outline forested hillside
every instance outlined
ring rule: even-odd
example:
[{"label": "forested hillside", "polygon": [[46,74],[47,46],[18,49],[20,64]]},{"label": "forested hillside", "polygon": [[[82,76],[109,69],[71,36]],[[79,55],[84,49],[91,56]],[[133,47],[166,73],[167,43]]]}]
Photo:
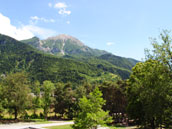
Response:
[{"label": "forested hillside", "polygon": [[63,83],[69,82],[76,83],[78,84],[84,81],[97,82],[95,81],[99,82],[105,80],[109,80],[114,81],[120,78],[125,79],[129,77],[130,71],[131,70],[123,68],[112,64],[107,61],[98,59],[94,57],[90,58],[81,57],[81,55],[79,59],[79,56],[73,57],[68,56],[64,57],[60,57],[54,56],[50,54],[46,54],[40,51],[39,51],[28,45],[18,41],[10,37],[2,35],[0,35],[0,74],[10,73],[11,72],[26,71],[29,75],[29,76],[32,81],[37,80],[41,82],[45,80],[50,80],[53,82],[65,82]]},{"label": "forested hillside", "polygon": [[[87,46],[76,38],[71,36],[62,34],[57,36],[48,38],[44,40],[40,40],[40,39],[36,37],[26,40],[21,41],[23,42],[30,45],[38,50],[42,51],[42,52],[51,54],[61,58],[70,59],[81,62],[85,64],[87,64],[97,68],[100,70],[102,70],[107,73],[112,73],[118,75],[123,79],[127,79],[129,76],[132,68],[138,61],[134,59],[126,58],[118,56],[116,56],[105,51],[96,49],[93,49]],[[110,77],[112,76],[107,76]]]}]

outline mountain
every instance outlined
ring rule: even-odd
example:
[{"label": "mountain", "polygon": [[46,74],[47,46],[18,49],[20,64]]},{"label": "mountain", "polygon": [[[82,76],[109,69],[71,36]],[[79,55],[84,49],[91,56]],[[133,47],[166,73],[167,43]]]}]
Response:
[{"label": "mountain", "polygon": [[44,40],[40,40],[39,38],[35,37],[32,38],[27,40],[23,40],[22,42],[29,44],[38,49],[45,52],[55,55],[62,56],[66,55],[81,56],[99,56],[108,53],[105,51],[100,50],[96,49],[93,49],[85,45],[79,40],[78,39],[68,35],[62,34],[54,37],[50,37]]},{"label": "mountain", "polygon": [[[27,44],[16,40],[8,36],[2,35],[0,33],[0,75],[3,74],[20,71],[24,71],[29,74],[28,75],[31,81],[38,80],[42,82],[45,80],[50,80],[54,82],[63,82],[65,83],[70,82],[73,84],[79,84],[83,82],[84,81],[94,82],[98,82],[106,80],[109,80],[114,81],[120,78],[125,79],[129,77],[130,73],[130,71],[126,69],[116,66],[109,62],[105,60],[99,59],[93,56],[94,57],[85,58],[87,57],[71,56],[67,55],[62,57],[58,57],[51,54],[47,54],[37,50],[30,45]],[[30,40],[39,41],[39,39],[37,38],[33,38]],[[37,46],[37,43],[34,42],[31,44]]]},{"label": "mountain", "polygon": [[139,61],[130,58],[126,58],[118,56],[113,55],[110,53],[102,50],[94,49],[91,48],[85,45],[80,41],[78,39],[68,35],[62,34],[57,36],[48,38],[45,40],[40,40],[40,39],[36,37],[26,40],[21,41],[32,46],[37,49],[42,51],[48,53],[58,56],[62,56],[65,58],[76,60],[85,63],[92,65],[99,66],[103,64],[106,64],[106,66],[113,65],[111,66],[116,67],[120,69],[127,70],[131,71],[131,68]]},{"label": "mountain", "polygon": [[105,54],[100,56],[97,58],[105,60],[111,63],[116,66],[130,70],[131,70],[133,66],[135,66],[136,63],[140,61],[134,60],[136,59],[126,58],[122,57],[113,55],[111,54]]}]

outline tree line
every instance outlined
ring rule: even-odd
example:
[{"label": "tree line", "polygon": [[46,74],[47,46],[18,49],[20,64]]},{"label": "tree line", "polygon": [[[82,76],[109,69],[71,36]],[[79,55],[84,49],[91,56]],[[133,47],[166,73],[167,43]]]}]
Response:
[{"label": "tree line", "polygon": [[[124,112],[125,108],[122,101],[126,101],[124,93],[122,89],[122,81],[118,81],[119,84],[110,82],[106,82],[101,84],[90,84],[85,82],[85,83],[81,85],[74,89],[72,84],[70,83],[52,83],[51,81],[45,80],[41,85],[38,80],[33,83],[30,82],[28,78],[26,73],[22,72],[18,72],[16,73],[12,73],[7,75],[1,76],[0,87],[0,96],[1,100],[0,103],[0,107],[1,117],[3,117],[3,112],[7,111],[11,114],[14,114],[14,118],[17,119],[19,115],[23,114],[24,116],[27,114],[26,110],[33,110],[33,112],[36,118],[36,111],[41,108],[43,109],[43,115],[46,120],[47,116],[50,111],[55,113],[54,117],[63,118],[65,117],[71,119],[75,116],[76,111],[79,110],[78,104],[80,99],[84,96],[88,96],[90,92],[92,92],[98,86],[103,93],[103,97],[106,101],[106,105],[102,108],[105,110],[110,110],[110,114],[113,114],[115,112]],[[117,101],[116,102],[117,98],[121,99]],[[114,100],[113,97],[117,97]],[[116,105],[118,105],[119,110]]]},{"label": "tree line", "polygon": [[[90,84],[86,82],[74,87],[71,83],[53,83],[47,79],[40,84],[39,81],[30,82],[27,77],[27,73],[19,72],[1,76],[0,85],[0,109],[1,117],[3,117],[3,112],[7,111],[13,114],[16,120],[19,114],[24,114],[24,117],[28,116],[26,110],[33,110],[33,116],[38,117],[35,110],[42,108],[43,112],[42,116],[46,119],[48,118],[48,112],[54,112],[54,118],[65,118],[72,119],[76,117],[74,128],[88,128],[86,127],[81,127],[79,123],[87,123],[84,118],[92,119],[94,121],[98,119],[95,116],[107,115],[107,112],[112,117],[113,121],[112,123],[134,123],[140,128],[148,129],[165,128],[172,128],[172,67],[172,43],[171,45],[172,40],[167,31],[163,31],[160,35],[161,44],[157,39],[152,39],[153,51],[146,50],[146,56],[145,61],[137,63],[133,68],[129,79],[124,81],[120,80],[113,82],[108,81],[95,84]],[[99,108],[94,108],[96,103],[97,102],[101,103],[100,104]],[[93,122],[91,126],[96,126]],[[105,122],[101,121],[96,124]],[[103,110],[106,112],[98,112]],[[89,115],[90,112],[93,115]]]}]

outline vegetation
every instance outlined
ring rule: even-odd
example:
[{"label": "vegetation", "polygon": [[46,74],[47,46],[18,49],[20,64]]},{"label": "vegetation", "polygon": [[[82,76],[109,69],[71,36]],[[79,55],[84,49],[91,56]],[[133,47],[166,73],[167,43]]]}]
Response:
[{"label": "vegetation", "polygon": [[[49,129],[72,129],[72,126],[70,125],[61,125],[63,126],[58,126],[46,127]],[[116,126],[106,126],[109,127],[111,129],[131,129],[130,127],[126,127],[120,126],[122,127],[118,126],[120,127]],[[132,129],[134,129],[133,127]]]},{"label": "vegetation", "polygon": [[137,124],[142,126],[145,128],[150,128],[155,129],[159,127],[171,128],[172,117],[172,96],[171,75],[172,71],[171,70],[171,58],[172,60],[171,51],[171,40],[169,36],[167,31],[165,31],[160,35],[162,42],[162,44],[158,44],[157,40],[153,40],[153,45],[154,49],[151,54],[147,49],[146,59],[148,59],[146,61],[142,63],[138,63],[133,69],[133,71],[128,82],[129,87],[128,88],[127,92],[128,96],[128,111],[130,118],[134,119]]},{"label": "vegetation", "polygon": [[54,92],[54,88],[55,90],[54,84],[50,81],[44,81],[43,83],[42,90],[43,88],[42,93],[43,107],[44,111],[44,115],[45,119],[47,119],[47,115],[49,111],[50,107],[52,104],[54,97],[53,98]]},{"label": "vegetation", "polygon": [[59,117],[64,117],[65,114],[67,118],[72,119],[73,117],[73,113],[75,109],[76,111],[76,94],[74,93],[76,93],[73,89],[72,91],[72,87],[70,83],[66,84],[58,83],[57,82],[56,87],[54,94],[55,98],[54,96],[55,100],[54,107],[54,111],[56,114],[60,114],[61,116]]},{"label": "vegetation", "polygon": [[132,69],[132,67],[139,61],[132,59],[128,59],[123,57],[117,56],[110,54],[106,54],[102,55],[98,58],[101,59],[105,60],[116,66],[130,70]]},{"label": "vegetation", "polygon": [[35,118],[37,114],[36,115],[37,109],[41,108],[42,104],[40,93],[41,93],[41,86],[39,82],[40,81],[35,81],[33,85],[34,86],[30,88],[34,89],[32,91],[34,95],[32,98],[32,108],[34,112],[33,116],[34,114]]},{"label": "vegetation", "polygon": [[123,116],[126,114],[127,99],[126,95],[125,90],[126,85],[125,82],[121,81],[117,81],[116,83],[109,82],[105,82],[100,85],[100,90],[101,90],[103,94],[103,98],[106,100],[106,104],[103,107],[104,111],[105,110],[111,111],[108,113],[113,117],[114,121],[118,123],[119,121],[119,123],[123,120],[127,118]]},{"label": "vegetation", "polygon": [[14,74],[10,74],[3,80],[2,85],[2,96],[3,100],[4,108],[8,108],[11,113],[14,113],[15,117],[16,120],[18,116],[18,113],[24,112],[26,108],[28,108],[31,102],[30,95],[30,91],[26,75],[23,73],[16,73]]},{"label": "vegetation", "polygon": [[58,126],[46,127],[49,129],[72,129],[71,125],[61,125],[63,126]]},{"label": "vegetation", "polygon": [[[130,70],[132,69],[127,69],[123,67],[120,67],[123,65],[120,65],[126,62],[131,63],[127,61],[126,60],[128,59],[125,59],[125,61],[121,61],[120,63],[116,63],[118,65],[114,65],[115,63],[113,64],[110,62],[108,62],[110,61],[105,59],[107,58],[103,59],[104,58],[100,59],[101,58],[92,56],[91,57],[75,56],[65,56],[65,58],[70,59],[76,60],[82,62],[86,64],[88,64],[104,71],[105,74],[106,72],[107,76],[109,72],[110,73],[117,75],[123,79],[128,79],[131,72]],[[117,58],[116,60],[116,56],[111,57],[115,59],[112,60],[115,62],[117,61],[118,62],[118,60],[121,60]],[[101,77],[99,78],[104,79],[101,75],[105,75],[102,73],[97,77]],[[136,63],[131,64],[134,66],[135,64]],[[96,75],[95,77],[97,78]],[[128,65],[130,65],[129,63]]]},{"label": "vegetation", "polygon": [[[10,118],[7,114],[13,115],[13,118],[18,119],[35,119],[39,118],[46,119],[50,119],[49,115],[51,112],[51,119],[71,119],[75,118],[75,123],[73,128],[78,129],[96,128],[99,124],[101,125],[109,121],[108,115],[112,117],[113,120],[111,124],[121,123],[122,125],[134,124],[138,125],[138,127],[147,129],[168,128],[168,129],[172,128],[172,81],[172,50],[172,40],[167,31],[163,31],[160,35],[161,45],[157,39],[153,39],[152,43],[153,47],[152,51],[146,49],[146,58],[144,62],[137,63],[134,67],[134,64],[138,61],[131,59],[122,58],[107,53],[99,56],[73,55],[66,55],[62,57],[58,57],[40,52],[28,45],[3,35],[0,35],[0,119]],[[72,52],[76,44],[67,41],[69,46],[65,48]],[[29,41],[30,43],[39,42],[39,38],[34,38]],[[35,47],[38,44],[30,44]],[[65,126],[61,128],[69,128],[69,126]],[[51,45],[50,41],[47,45]],[[130,70],[132,67],[132,73]]]},{"label": "vegetation", "polygon": [[170,89],[170,85],[171,81],[166,71],[168,71],[166,67],[161,63],[157,61],[151,60],[149,60],[143,63],[139,63],[133,68],[133,72],[128,83],[129,84],[128,93],[129,104],[128,105],[128,110],[130,117],[136,121],[138,125],[141,125],[145,127],[143,128],[149,128],[151,127],[153,129],[157,128],[161,126],[165,123],[164,118],[167,117],[167,118],[170,116],[166,116],[165,113],[168,107],[169,100],[168,99],[169,94],[168,93]]},{"label": "vegetation", "polygon": [[[96,99],[100,108],[105,104],[105,102],[102,98],[98,98],[102,96],[101,92],[99,91],[93,90],[98,86],[96,85],[92,85],[88,83],[79,86],[74,89],[73,90],[73,85],[69,83],[66,84],[62,83],[53,83],[50,81],[45,81],[41,84],[37,81],[32,84],[28,79],[24,72],[18,72],[16,73],[12,73],[8,74],[2,78],[1,79],[0,87],[1,89],[1,108],[2,116],[0,117],[8,118],[2,115],[5,115],[8,111],[8,113],[13,114],[14,112],[15,119],[20,118],[28,119],[39,118],[43,118],[47,119],[48,117],[48,113],[52,112],[56,114],[54,114],[54,118],[64,118],[73,119],[73,118],[77,113],[80,109],[79,102],[80,104],[80,99],[84,96],[88,97],[93,102],[94,99]],[[104,111],[104,114],[95,114],[98,115],[107,115],[107,111],[106,114]],[[90,108],[97,105],[93,105],[97,103],[92,103],[93,104]],[[96,111],[100,109],[96,108],[94,108],[96,109],[92,111]],[[106,100],[109,101],[113,101],[112,97],[111,100]],[[110,112],[112,112],[113,108],[112,107]],[[103,87],[101,84],[99,87]],[[89,93],[93,91],[96,91],[92,93]],[[104,97],[105,99],[109,98]],[[90,100],[90,104],[91,106],[91,101]],[[105,107],[105,109],[109,109]],[[43,112],[41,111],[39,110],[43,110]],[[32,112],[30,111],[33,110]]]},{"label": "vegetation", "polygon": [[[25,71],[32,82],[37,81],[37,80],[41,83],[46,80],[49,80],[53,82],[61,82],[65,83],[70,82],[74,85],[76,85],[80,84],[84,81],[95,82],[99,82],[104,79],[108,78],[111,76],[124,79],[128,78],[130,74],[130,70],[116,66],[104,60],[93,57],[87,58],[89,57],[82,58],[81,56],[73,57],[59,57],[48,54],[42,53],[28,45],[24,43],[15,40],[7,36],[1,35],[0,36],[0,74],[7,74],[11,72],[16,72]],[[37,38],[33,38],[30,42],[35,41],[37,42]],[[100,79],[95,79],[98,78]]]},{"label": "vegetation", "polygon": [[89,94],[88,99],[85,95],[84,97],[80,99],[79,106],[80,110],[77,113],[77,115],[75,119],[74,120],[74,125],[72,127],[75,129],[86,129],[90,128],[93,129],[97,129],[97,126],[100,125],[105,125],[103,124],[112,122],[111,119],[111,117],[109,117],[108,112],[106,112],[102,110],[102,106],[105,104],[105,100],[103,100],[102,95],[102,94],[97,87],[96,89],[95,87],[94,91]]}]

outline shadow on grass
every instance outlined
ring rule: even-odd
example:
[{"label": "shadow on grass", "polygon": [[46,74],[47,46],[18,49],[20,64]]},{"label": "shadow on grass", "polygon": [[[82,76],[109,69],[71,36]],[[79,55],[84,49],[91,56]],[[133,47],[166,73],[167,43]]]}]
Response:
[{"label": "shadow on grass", "polygon": [[51,119],[45,120],[47,119],[42,119],[38,118],[40,119],[0,119],[0,124],[9,124],[23,122],[35,122],[37,124],[51,123],[53,123],[54,120],[54,122],[59,121],[69,121],[71,120],[61,119]]},{"label": "shadow on grass", "polygon": [[12,123],[25,122],[35,122],[32,120],[28,120],[14,119],[1,119],[0,122],[0,124],[8,124]]}]

